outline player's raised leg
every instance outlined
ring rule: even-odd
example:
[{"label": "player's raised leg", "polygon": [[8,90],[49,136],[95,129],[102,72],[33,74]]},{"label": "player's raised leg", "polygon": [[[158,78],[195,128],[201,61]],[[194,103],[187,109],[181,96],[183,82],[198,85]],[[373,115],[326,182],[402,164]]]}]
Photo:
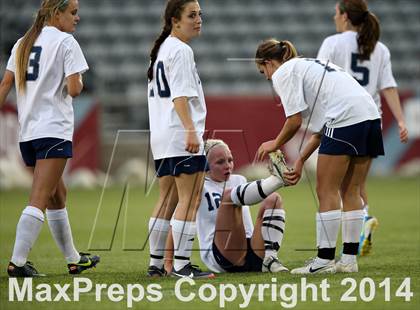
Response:
[{"label": "player's raised leg", "polygon": [[283,173],[289,169],[286,164],[283,153],[279,150],[269,154],[271,176],[267,178],[243,184],[232,188],[229,199],[225,200],[226,202],[231,201],[236,205],[252,205],[262,201],[278,189],[287,185],[283,178]]},{"label": "player's raised leg", "polygon": [[[247,244],[246,233],[244,227],[242,207],[233,205],[230,201],[223,201],[217,211],[217,215],[213,243],[213,254],[215,251],[214,247],[217,247],[216,251],[222,255],[216,255],[220,260],[221,256],[223,261],[219,261],[219,265],[227,269],[234,266],[243,266],[245,263],[245,259],[247,252]],[[229,197],[230,190],[226,190],[223,197]]]}]

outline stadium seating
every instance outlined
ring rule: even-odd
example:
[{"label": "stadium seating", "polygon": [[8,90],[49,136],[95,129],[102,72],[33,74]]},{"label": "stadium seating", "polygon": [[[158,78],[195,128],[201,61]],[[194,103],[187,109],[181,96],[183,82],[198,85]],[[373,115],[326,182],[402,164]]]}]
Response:
[{"label": "stadium seating", "polygon": [[[333,20],[335,0],[313,0],[210,0],[201,2],[203,13],[203,24],[202,37],[192,42],[199,71],[206,95],[260,94],[270,92],[268,84],[259,75],[252,61],[244,62],[228,61],[228,58],[253,58],[257,44],[263,39],[273,37],[290,40],[295,43],[299,53],[305,56],[314,57],[324,37],[335,32]],[[159,34],[161,27],[161,17],[165,1],[135,0],[89,0],[79,1],[81,22],[75,35],[82,46],[91,68],[86,80],[88,87],[103,105],[103,122],[104,129],[112,130],[116,127],[133,128],[145,127],[147,120],[146,73],[149,61],[148,55],[154,39]],[[419,77],[418,56],[420,54],[419,21],[420,6],[417,0],[387,0],[385,1],[370,1],[371,10],[380,18],[382,27],[381,39],[391,49],[394,73],[401,89],[416,89]],[[11,46],[26,30],[40,1],[15,0],[2,3],[0,68],[4,69]]]}]

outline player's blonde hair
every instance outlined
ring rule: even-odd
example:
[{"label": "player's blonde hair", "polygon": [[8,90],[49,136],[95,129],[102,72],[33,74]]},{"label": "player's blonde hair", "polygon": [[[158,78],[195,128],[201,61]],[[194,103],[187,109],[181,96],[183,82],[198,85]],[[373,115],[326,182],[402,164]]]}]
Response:
[{"label": "player's blonde hair", "polygon": [[229,147],[223,140],[219,139],[209,139],[205,141],[204,148],[206,156],[209,156],[210,153],[213,148],[217,146],[223,146],[226,150],[230,151],[230,149]]},{"label": "player's blonde hair", "polygon": [[341,14],[346,13],[348,18],[353,26],[357,27],[358,34],[357,39],[359,55],[359,60],[368,60],[376,45],[379,39],[380,35],[380,27],[378,18],[372,13],[368,9],[367,4],[365,0],[342,0],[338,3],[338,7]]},{"label": "player's blonde hair", "polygon": [[26,33],[22,39],[17,49],[16,56],[16,78],[17,89],[24,92],[26,87],[27,70],[29,59],[30,54],[33,46],[35,42],[42,30],[46,22],[50,20],[58,11],[64,12],[69,4],[69,0],[43,0],[40,8],[37,13],[35,20],[32,25]]},{"label": "player's blonde hair", "polygon": [[298,56],[296,49],[293,44],[289,41],[285,40],[279,41],[276,39],[272,38],[264,41],[258,46],[256,53],[255,60],[257,64],[262,64],[268,60],[276,60],[283,63],[289,60]]}]

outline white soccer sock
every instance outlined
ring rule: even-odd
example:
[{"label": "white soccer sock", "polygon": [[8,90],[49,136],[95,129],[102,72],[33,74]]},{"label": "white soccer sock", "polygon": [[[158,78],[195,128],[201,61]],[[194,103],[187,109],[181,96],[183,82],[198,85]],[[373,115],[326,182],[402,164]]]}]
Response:
[{"label": "white soccer sock", "polygon": [[317,248],[335,248],[336,246],[337,239],[340,226],[341,218],[341,210],[334,210],[332,211],[324,212],[316,214],[317,238]]},{"label": "white soccer sock", "polygon": [[62,209],[53,210],[47,209],[46,212],[46,216],[51,233],[56,243],[66,259],[67,263],[76,263],[80,261],[80,255],[76,249],[73,242],[71,227],[69,221],[66,207]]},{"label": "white soccer sock", "polygon": [[196,232],[196,223],[194,222],[184,221],[173,219],[172,223],[172,229],[174,244],[174,268],[177,272],[189,263],[192,251],[194,239]]},{"label": "white soccer sock", "polygon": [[364,217],[368,217],[369,215],[369,208],[368,204],[364,204],[363,207],[363,211]]},{"label": "white soccer sock", "polygon": [[149,265],[159,267],[157,268],[162,268],[164,263],[164,256],[166,241],[170,225],[170,221],[165,219],[157,218],[150,218],[149,223],[149,239],[150,257],[150,261]]},{"label": "white soccer sock", "polygon": [[285,226],[285,209],[265,209],[263,216],[263,220],[261,228],[262,236],[264,241],[265,247],[265,257],[273,256],[277,258],[277,253],[281,245],[283,237]]},{"label": "white soccer sock", "polygon": [[368,203],[364,201],[365,200],[361,197],[360,197],[362,204],[365,218],[369,216],[369,212],[368,214],[369,208]]},{"label": "white soccer sock", "polygon": [[23,211],[16,228],[16,236],[11,262],[17,266],[22,267],[26,263],[29,252],[37,239],[42,227],[44,220],[44,216],[43,212],[39,209],[35,207],[31,206],[27,206]]},{"label": "white soccer sock", "polygon": [[340,260],[342,263],[346,264],[357,263],[357,257],[356,255],[342,254]]},{"label": "white soccer sock", "polygon": [[354,210],[352,211],[342,212],[342,238],[344,246],[343,253],[346,254],[357,255],[358,246],[360,238],[360,233],[361,233],[364,221],[364,210]]},{"label": "white soccer sock", "polygon": [[278,189],[284,186],[284,182],[280,179],[274,176],[267,177],[268,178],[247,183],[243,184],[237,186],[232,188],[231,193],[231,198],[232,202],[236,205],[252,205],[260,202],[264,200],[269,195],[274,192]]}]

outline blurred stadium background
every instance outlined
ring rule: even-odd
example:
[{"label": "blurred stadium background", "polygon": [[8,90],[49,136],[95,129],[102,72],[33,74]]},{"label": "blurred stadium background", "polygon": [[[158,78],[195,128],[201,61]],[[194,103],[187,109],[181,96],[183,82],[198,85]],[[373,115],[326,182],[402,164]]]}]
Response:
[{"label": "blurred stadium background", "polygon": [[[76,127],[74,145],[75,156],[71,161],[66,174],[69,183],[89,186],[102,183],[105,173],[110,172],[115,181],[124,181],[129,174],[140,180],[144,179],[148,160],[148,120],[146,86],[146,73],[149,61],[148,55],[154,40],[161,30],[161,17],[166,1],[148,0],[79,0],[81,21],[75,34],[90,65],[90,71],[84,75],[86,91],[75,102]],[[204,14],[202,36],[192,42],[196,61],[205,92],[208,109],[208,122],[209,136],[222,138],[230,143],[239,168],[251,163],[259,143],[274,136],[282,126],[284,116],[277,99],[273,97],[270,84],[260,76],[253,62],[228,62],[228,58],[253,58],[257,44],[265,38],[274,37],[292,41],[302,56],[315,57],[323,39],[336,32],[333,20],[335,0],[201,0],[200,4]],[[400,145],[395,122],[384,104],[384,137],[387,155],[376,161],[372,173],[386,175],[397,172],[404,174],[420,174],[420,90],[420,4],[418,0],[369,0],[370,9],[380,18],[382,31],[381,40],[390,48],[394,74],[399,86],[411,138],[408,144]],[[24,174],[17,143],[18,127],[14,105],[16,96],[12,93],[0,114],[0,188],[30,185],[30,178]],[[40,0],[1,0],[0,31],[0,68],[3,75],[13,44],[28,28],[39,5]],[[296,138],[285,147],[290,159],[296,156],[301,138]]]}]

